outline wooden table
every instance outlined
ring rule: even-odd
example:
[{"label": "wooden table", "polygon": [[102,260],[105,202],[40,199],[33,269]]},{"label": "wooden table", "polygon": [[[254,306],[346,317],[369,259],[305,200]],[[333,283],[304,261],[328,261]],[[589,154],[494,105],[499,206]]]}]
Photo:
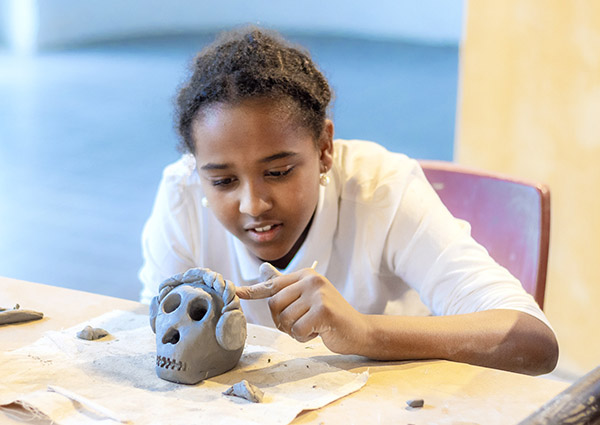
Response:
[{"label": "wooden table", "polygon": [[[318,339],[305,344],[300,344],[284,334],[260,327],[253,327],[253,343],[272,347],[285,353],[303,357],[314,357],[331,365],[353,372],[369,370],[370,376],[365,387],[318,410],[303,412],[295,418],[293,424],[427,424],[431,423],[459,425],[478,424],[516,424],[567,387],[567,383],[556,381],[542,377],[534,377],[447,361],[383,362],[370,361],[358,356],[343,356],[332,353]],[[0,348],[10,350],[35,342],[45,331],[67,328],[112,310],[123,310],[147,315],[147,306],[136,302],[74,290],[0,277],[0,307],[12,307],[18,302],[22,308],[45,312],[45,319],[28,323],[0,326]],[[405,401],[423,397],[426,406],[419,409],[409,408]],[[0,423],[21,423],[15,421],[0,413]]]}]

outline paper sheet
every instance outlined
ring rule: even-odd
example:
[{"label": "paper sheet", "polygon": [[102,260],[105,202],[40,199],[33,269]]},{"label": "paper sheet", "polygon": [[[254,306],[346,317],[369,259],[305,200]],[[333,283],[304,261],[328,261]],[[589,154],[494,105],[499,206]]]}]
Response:
[{"label": "paper sheet", "polygon": [[[366,383],[368,373],[358,374],[345,371],[308,357],[293,357],[267,347],[247,344],[239,364],[231,371],[192,386],[171,383],[158,378],[155,373],[155,337],[148,324],[147,316],[127,312],[115,311],[63,331],[50,331],[34,344],[0,355],[0,406],[22,406],[33,414],[49,419],[60,425],[81,424],[114,424],[120,421],[138,424],[168,423],[173,424],[208,423],[288,424],[303,410],[316,409],[359,389]],[[227,388],[244,379],[260,388],[265,394],[264,403],[253,403],[243,399],[222,394]],[[105,328],[111,335],[95,342],[77,339],[75,334],[87,325]],[[78,402],[62,394],[61,390],[81,398]],[[59,392],[49,391],[47,386],[56,387]],[[252,324],[248,334],[252,336]]]}]

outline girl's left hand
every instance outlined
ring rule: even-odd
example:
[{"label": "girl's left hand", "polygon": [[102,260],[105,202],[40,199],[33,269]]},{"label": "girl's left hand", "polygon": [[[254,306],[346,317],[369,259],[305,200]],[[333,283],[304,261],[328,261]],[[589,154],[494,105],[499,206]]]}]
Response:
[{"label": "girl's left hand", "polygon": [[329,280],[312,269],[308,268],[285,275],[278,275],[256,285],[236,288],[236,294],[242,299],[260,299],[269,298],[268,303],[274,323],[277,328],[287,333],[300,342],[306,342],[320,335],[324,343],[331,351],[344,354],[357,353],[361,351],[361,347],[366,341],[367,325],[363,315],[358,312],[346,301]]}]

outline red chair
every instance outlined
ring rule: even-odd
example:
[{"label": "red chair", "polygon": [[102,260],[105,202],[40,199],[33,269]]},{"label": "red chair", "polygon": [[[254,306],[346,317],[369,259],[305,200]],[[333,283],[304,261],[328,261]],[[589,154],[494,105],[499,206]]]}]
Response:
[{"label": "red chair", "polygon": [[527,182],[496,174],[468,168],[451,162],[422,160],[420,162],[427,178],[451,213],[456,217],[468,221],[471,225],[473,237],[486,248],[492,257],[520,280],[525,290],[533,296],[542,309],[544,301],[549,244],[550,214],[550,189],[544,184]]}]

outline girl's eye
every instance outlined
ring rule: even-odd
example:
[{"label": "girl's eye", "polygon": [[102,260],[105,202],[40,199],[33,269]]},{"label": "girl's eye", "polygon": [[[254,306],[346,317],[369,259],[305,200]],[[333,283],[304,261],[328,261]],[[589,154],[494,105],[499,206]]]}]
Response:
[{"label": "girl's eye", "polygon": [[223,179],[212,180],[211,182],[212,186],[222,188],[226,188],[226,187],[231,185],[234,181],[234,179],[232,178],[221,178]]},{"label": "girl's eye", "polygon": [[286,176],[291,173],[294,169],[296,167],[290,166],[289,168],[282,170],[278,170],[268,171],[264,174],[268,177],[280,178]]}]

